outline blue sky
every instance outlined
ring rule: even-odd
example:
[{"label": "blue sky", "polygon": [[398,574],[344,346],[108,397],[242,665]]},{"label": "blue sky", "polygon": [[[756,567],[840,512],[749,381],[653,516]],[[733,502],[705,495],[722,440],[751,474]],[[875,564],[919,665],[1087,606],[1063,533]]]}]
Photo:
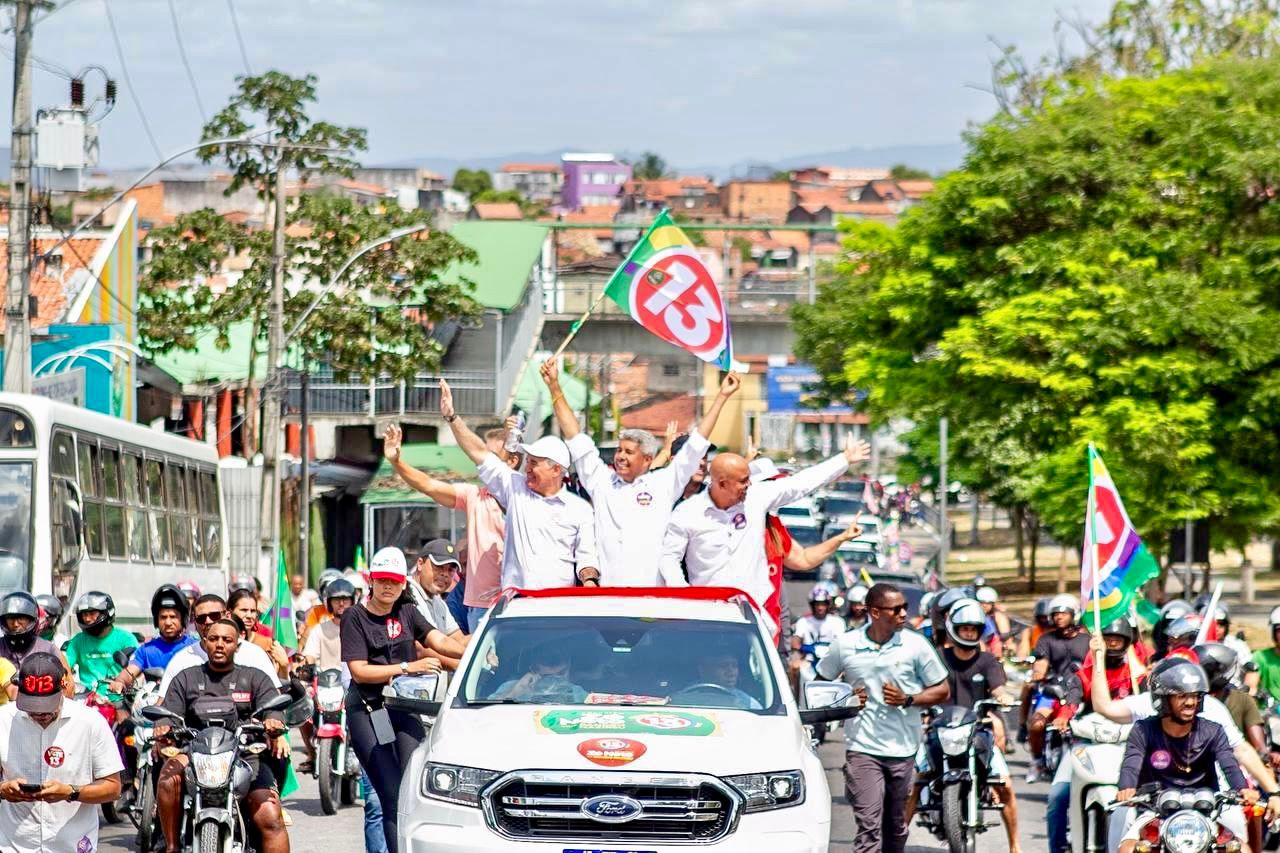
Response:
[{"label": "blue sky", "polygon": [[[990,95],[969,87],[988,83],[993,37],[1037,56],[1052,47],[1058,14],[1097,21],[1112,4],[1106,0],[818,0],[252,0],[234,0],[251,69],[318,74],[321,101],[314,115],[370,130],[369,164],[423,156],[486,156],[571,146],[599,150],[656,150],[678,166],[776,158],[852,147],[955,142],[968,122],[985,119],[995,108]],[[36,57],[73,69],[100,64],[121,80],[121,104],[100,126],[103,165],[146,165],[157,160],[141,125],[139,102],[164,153],[197,141],[202,118],[180,59],[167,0],[110,0],[135,92],[127,91],[101,0],[59,0],[62,7],[36,28]],[[173,0],[205,112],[221,107],[244,68],[226,0]],[[36,69],[35,106],[52,106],[66,99],[64,80]],[[2,37],[8,55],[0,57],[0,91],[12,92],[11,33]],[[99,78],[89,78],[90,95],[101,90]]]}]

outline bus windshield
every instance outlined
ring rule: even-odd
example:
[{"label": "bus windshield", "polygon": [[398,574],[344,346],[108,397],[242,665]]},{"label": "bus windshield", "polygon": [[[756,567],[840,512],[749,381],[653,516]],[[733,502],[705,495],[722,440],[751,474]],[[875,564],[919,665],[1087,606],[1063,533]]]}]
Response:
[{"label": "bus windshield", "polygon": [[0,593],[27,588],[30,553],[32,462],[0,462]]}]

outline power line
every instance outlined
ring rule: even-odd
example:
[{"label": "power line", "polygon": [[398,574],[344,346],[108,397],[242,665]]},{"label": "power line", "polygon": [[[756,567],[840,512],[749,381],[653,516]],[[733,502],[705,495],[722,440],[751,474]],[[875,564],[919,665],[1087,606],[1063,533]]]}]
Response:
[{"label": "power line", "polygon": [[238,44],[246,75],[252,76],[251,66],[249,61],[245,44],[241,31],[234,3],[234,0],[227,0],[227,5],[230,13],[233,26],[233,30]]},{"label": "power line", "polygon": [[110,6],[110,0],[103,0],[103,4],[120,64],[122,75],[138,112],[145,133],[158,159],[163,160],[164,156],[160,149],[128,70],[125,56]]},{"label": "power line", "polygon": [[203,123],[207,121],[207,114],[203,105],[194,74],[188,59],[175,7],[174,0],[168,0],[168,6],[179,53],[197,105]]},{"label": "power line", "polygon": [[[53,75],[69,80],[74,79],[75,75],[68,69],[52,61],[43,59],[32,54],[30,54],[33,66]],[[0,53],[11,59],[14,58],[14,49],[5,45],[0,45]]]}]

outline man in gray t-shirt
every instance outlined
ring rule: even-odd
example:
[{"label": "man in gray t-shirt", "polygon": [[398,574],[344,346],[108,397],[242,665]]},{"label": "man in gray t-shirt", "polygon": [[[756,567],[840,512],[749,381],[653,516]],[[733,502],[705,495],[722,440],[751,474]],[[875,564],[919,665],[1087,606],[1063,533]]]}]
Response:
[{"label": "man in gray t-shirt", "polygon": [[840,636],[816,667],[820,677],[829,680],[841,678],[856,689],[866,703],[860,714],[845,723],[847,757],[845,770],[846,790],[854,812],[857,828],[853,846],[854,853],[903,853],[909,831],[904,816],[913,778],[915,754],[922,738],[921,709],[949,700],[948,671],[929,642],[912,630],[904,630],[907,606],[903,594],[891,584],[877,583],[867,592],[868,623]]},{"label": "man in gray t-shirt", "polygon": [[[444,539],[435,539],[424,544],[418,555],[409,585],[419,611],[433,628],[465,645],[467,638],[449,610],[445,596],[457,581],[457,575],[462,569],[460,560],[452,543]],[[454,669],[460,659],[441,659],[446,668]]]}]

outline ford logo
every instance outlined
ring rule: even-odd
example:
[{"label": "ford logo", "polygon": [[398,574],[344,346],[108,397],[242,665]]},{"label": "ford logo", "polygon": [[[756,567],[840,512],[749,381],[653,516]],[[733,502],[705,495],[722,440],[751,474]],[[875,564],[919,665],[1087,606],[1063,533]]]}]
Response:
[{"label": "ford logo", "polygon": [[643,806],[637,801],[629,797],[618,795],[602,795],[589,798],[582,803],[580,810],[585,817],[602,823],[624,823],[632,821],[640,817],[643,812]]}]

